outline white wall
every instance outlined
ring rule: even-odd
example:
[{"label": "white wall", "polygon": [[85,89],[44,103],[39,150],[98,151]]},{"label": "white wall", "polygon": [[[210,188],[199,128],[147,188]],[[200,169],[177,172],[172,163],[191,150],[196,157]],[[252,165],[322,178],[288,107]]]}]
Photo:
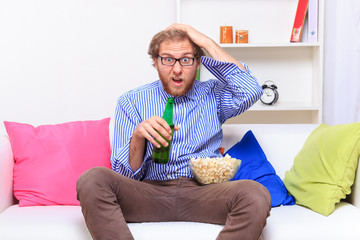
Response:
[{"label": "white wall", "polygon": [[[170,24],[176,21],[176,0],[20,0],[0,0],[0,129],[4,120],[35,124],[51,124],[69,121],[104,118],[113,115],[117,98],[123,93],[133,88],[157,79],[157,74],[147,54],[148,45],[153,35]],[[359,89],[358,44],[343,44],[342,39],[357,41],[359,34],[359,4],[357,0],[350,0],[345,4],[339,0],[327,0],[326,5],[326,18],[324,100],[324,122],[331,124],[359,121],[360,113]],[[349,52],[349,46],[355,47],[350,53],[354,58],[340,57]],[[352,25],[352,29],[344,31],[342,26]],[[347,77],[341,73],[346,68]],[[348,12],[353,18],[345,18]],[[346,35],[349,31],[351,36]],[[350,25],[345,21],[350,21]]]},{"label": "white wall", "polygon": [[117,98],[123,93],[133,88],[157,79],[157,73],[151,64],[151,60],[147,54],[148,45],[153,35],[167,26],[176,21],[176,0],[65,0],[0,0],[0,121],[15,121],[33,124],[51,124],[76,120],[99,119],[113,115]]},{"label": "white wall", "polygon": [[351,123],[360,121],[360,29],[360,0],[327,0],[325,7],[325,33],[324,74],[324,92],[323,121],[329,125]]}]

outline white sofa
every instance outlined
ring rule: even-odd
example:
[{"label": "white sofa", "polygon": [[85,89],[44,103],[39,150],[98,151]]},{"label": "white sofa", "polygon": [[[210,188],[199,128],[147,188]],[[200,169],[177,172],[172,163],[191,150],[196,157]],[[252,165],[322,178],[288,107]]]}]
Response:
[{"label": "white sofa", "polygon": [[[91,239],[82,216],[80,206],[51,206],[19,207],[13,197],[12,186],[13,156],[8,138],[3,132],[0,137],[0,240],[25,239],[34,239],[38,240],[45,239],[78,240]],[[344,239],[348,240],[360,238],[360,179],[357,179],[348,198],[337,205],[336,209],[330,216],[326,217],[300,205],[273,207],[270,216],[260,239],[282,240],[297,239],[301,240],[318,239]],[[318,125],[302,124],[280,125],[274,124],[264,125],[260,124],[248,125],[229,124],[223,126],[224,134],[223,147],[227,149],[240,140],[248,129],[253,131],[269,160],[275,168],[278,175],[283,179],[285,172],[291,168],[294,157],[301,148],[310,133]],[[166,223],[133,223],[128,225],[136,240],[167,240],[186,239],[207,240],[214,239],[224,226],[200,223],[178,222],[168,222]]]}]

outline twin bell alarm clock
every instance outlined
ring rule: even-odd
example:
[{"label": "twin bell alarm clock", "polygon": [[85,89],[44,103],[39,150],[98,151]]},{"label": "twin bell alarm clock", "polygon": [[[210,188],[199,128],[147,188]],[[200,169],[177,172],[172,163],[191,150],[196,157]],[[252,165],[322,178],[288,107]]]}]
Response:
[{"label": "twin bell alarm clock", "polygon": [[267,105],[271,105],[276,103],[279,97],[279,94],[277,90],[277,86],[271,81],[265,81],[263,85],[262,86],[263,90],[263,94],[260,99],[262,103],[263,103]]}]

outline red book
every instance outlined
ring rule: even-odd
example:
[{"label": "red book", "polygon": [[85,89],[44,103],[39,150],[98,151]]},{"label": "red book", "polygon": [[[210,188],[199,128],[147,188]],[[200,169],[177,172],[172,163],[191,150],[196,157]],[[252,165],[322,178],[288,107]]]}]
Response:
[{"label": "red book", "polygon": [[294,22],[290,41],[293,42],[300,42],[302,32],[303,28],[309,0],[298,0],[298,4]]}]

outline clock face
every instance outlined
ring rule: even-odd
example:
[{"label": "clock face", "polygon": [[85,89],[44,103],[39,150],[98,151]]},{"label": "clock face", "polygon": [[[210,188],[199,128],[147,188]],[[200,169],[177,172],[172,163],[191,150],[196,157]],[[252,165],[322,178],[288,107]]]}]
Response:
[{"label": "clock face", "polygon": [[269,88],[264,88],[263,91],[263,95],[261,97],[261,101],[266,104],[272,104],[274,101],[276,97],[274,90]]}]

